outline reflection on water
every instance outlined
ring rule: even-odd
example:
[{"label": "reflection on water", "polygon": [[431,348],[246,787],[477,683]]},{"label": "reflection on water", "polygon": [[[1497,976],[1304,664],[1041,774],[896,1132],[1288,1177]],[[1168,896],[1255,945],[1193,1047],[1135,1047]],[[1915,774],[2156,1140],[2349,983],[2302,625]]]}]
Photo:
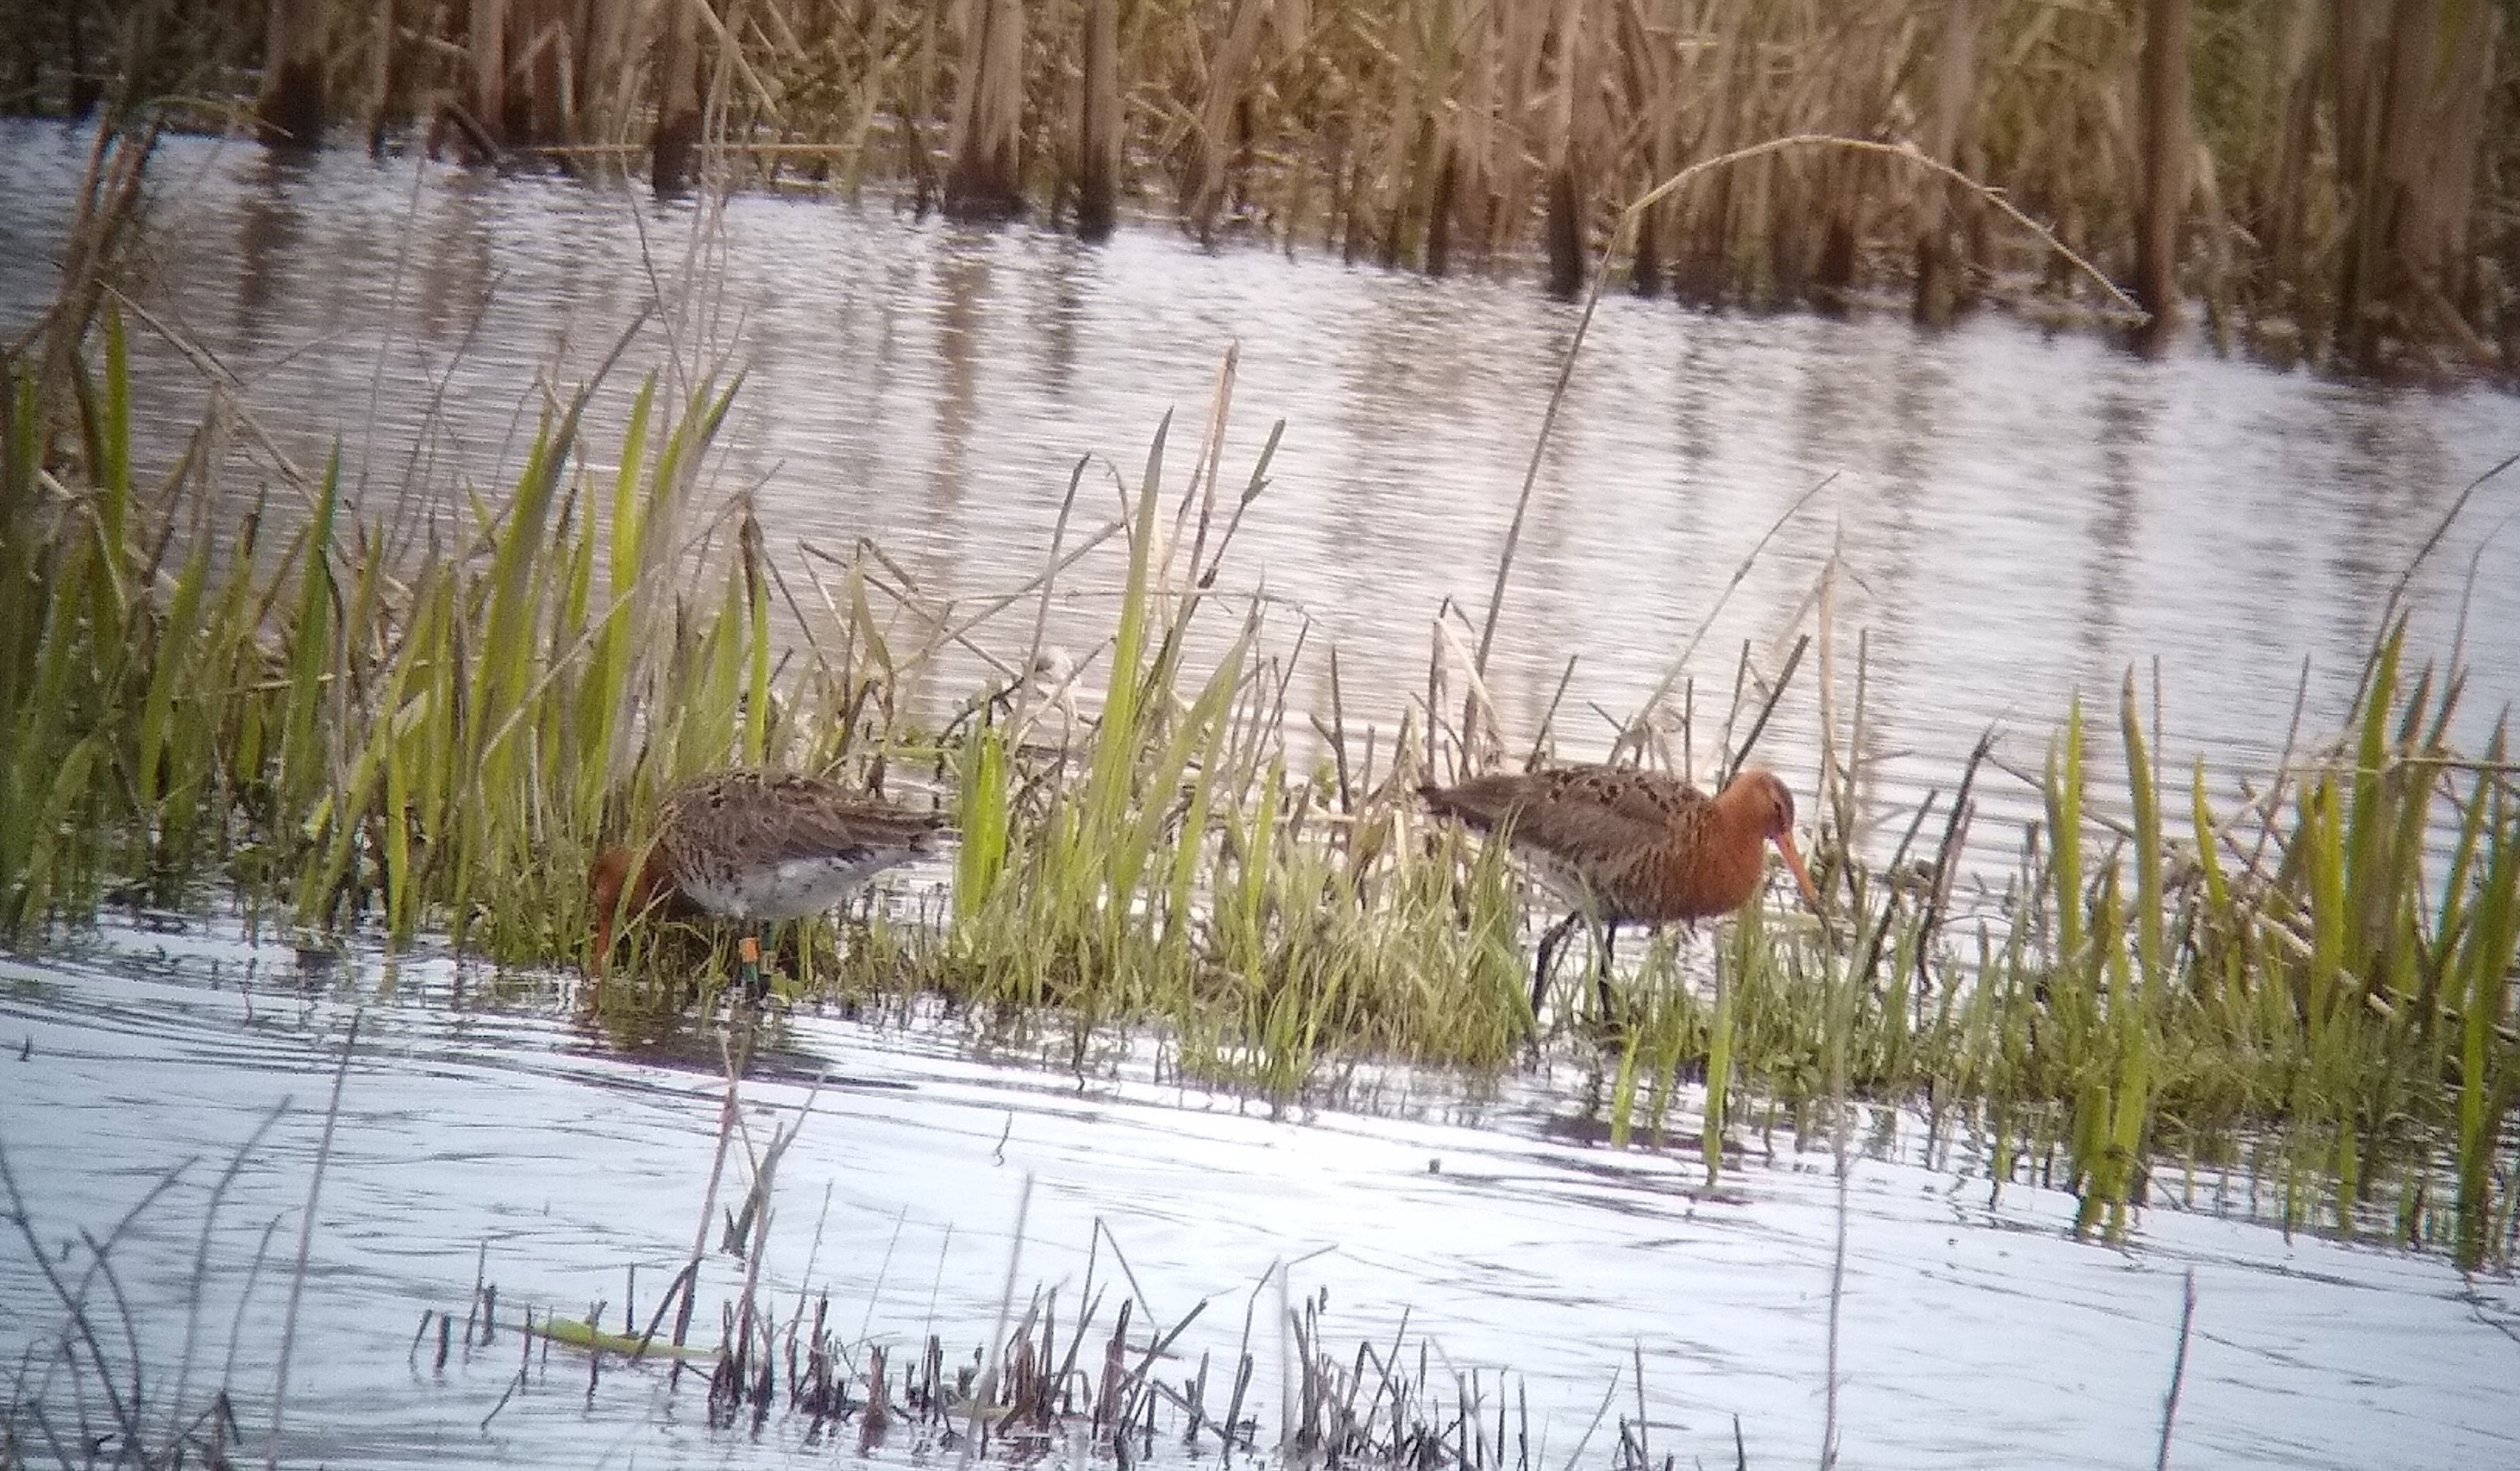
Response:
[{"label": "reflection on water", "polygon": [[[888,1347],[897,1373],[933,1331],[958,1363],[993,1333],[1027,1179],[1014,1311],[1037,1282],[1058,1287],[1065,1324],[1125,1255],[1139,1341],[1208,1304],[1157,1372],[1177,1386],[1209,1355],[1214,1410],[1253,1306],[1261,1446],[1276,1440],[1280,1366],[1277,1292],[1254,1294],[1273,1262],[1292,1263],[1287,1301],[1321,1300],[1325,1351],[1426,1337],[1438,1384],[1510,1370],[1536,1465],[1611,1466],[1616,1421],[1585,1431],[1614,1384],[1621,1415],[1642,1399],[1656,1455],[1730,1465],[1735,1416],[1752,1465],[1802,1464],[1820,1446],[1837,1193],[1828,1156],[1744,1126],[1741,1164],[1707,1193],[1692,1151],[1606,1150],[1567,1075],[1482,1092],[1404,1071],[1383,1077],[1375,1110],[1294,1116],[1152,1079],[1134,1053],[1050,1074],[968,1059],[950,1031],[803,1017],[744,1096],[754,1144],[809,1113],[780,1169],[760,1276],[779,1320],[824,1295],[844,1338]],[[228,934],[104,931],[80,954],[0,965],[0,1144],[44,1248],[83,1270],[76,1230],[106,1231],[172,1166],[198,1162],[113,1247],[116,1276],[162,1374],[184,1339],[182,1307],[198,1279],[206,1305],[194,1382],[237,1389],[246,1449],[259,1459],[293,1249],[330,1084],[355,1010],[359,1040],[322,1184],[288,1399],[292,1464],[775,1465],[816,1453],[783,1415],[759,1435],[704,1429],[698,1383],[550,1355],[514,1399],[519,1311],[646,1315],[691,1246],[720,1113],[714,1058],[621,1056],[537,1003],[482,1003],[444,958],[355,954],[321,976]],[[2462,1282],[2447,1262],[2218,1218],[2210,1180],[2192,1211],[2150,1210],[2131,1251],[2070,1240],[2071,1199],[2022,1183],[1994,1194],[1970,1162],[1920,1169],[1913,1122],[1883,1117],[1848,1184],[1840,1416],[1848,1465],[2121,1467],[2150,1455],[2189,1269],[2200,1300],[2178,1428],[2181,1465],[2463,1468],[2514,1462],[2520,1298],[2507,1281]],[[15,1365],[67,1325],[15,1232],[0,1249],[0,1358]],[[477,1271],[497,1285],[505,1330],[439,1370],[412,1334],[428,1309],[462,1316]],[[216,1173],[284,1098],[293,1103],[243,1163],[194,1270]],[[746,1267],[716,1254],[703,1269],[701,1340]],[[933,1464],[905,1434],[869,1453],[889,1464]]]},{"label": "reflection on water", "polygon": [[[1278,644],[1337,645],[1347,710],[1387,727],[1425,679],[1431,623],[1449,599],[1477,618],[1573,316],[1520,282],[1440,281],[1248,251],[1205,253],[1164,231],[1126,234],[1100,249],[1028,230],[982,234],[813,201],[737,199],[696,236],[693,212],[622,195],[330,154],[302,162],[188,139],[160,158],[149,304],[239,379],[244,406],[308,464],[338,434],[369,513],[454,515],[465,492],[514,472],[539,405],[537,374],[573,382],[659,290],[677,306],[644,332],[631,365],[722,363],[748,374],[713,486],[756,498],[774,549],[876,539],[939,601],[1007,591],[1039,571],[1074,463],[1091,455],[1078,525],[1098,524],[1133,484],[1159,418],[1176,409],[1165,483],[1187,484],[1222,352],[1241,353],[1222,474],[1233,491],[1276,419],[1288,427],[1222,583],[1275,595]],[[2106,704],[2126,667],[2161,663],[2169,759],[2263,766],[2279,748],[2306,657],[2314,731],[2341,711],[2389,585],[2469,479],[2520,445],[2507,397],[2336,384],[2192,354],[2145,363],[2086,334],[2048,334],[1994,317],[1937,335],[1893,319],[1717,318],[1615,295],[1603,303],[1539,478],[1490,679],[1513,745],[1534,734],[1571,657],[1577,662],[1555,729],[1567,755],[1591,755],[1658,682],[1774,521],[1825,480],[1760,555],[1689,661],[1701,723],[1727,703],[1743,646],[1768,670],[1812,622],[1822,571],[1835,557],[1843,698],[1864,631],[1870,746],[1892,807],[1951,782],[1979,730],[2001,720],[2031,757],[2078,687]],[[2472,737],[2520,691],[2520,535],[2500,534],[2520,498],[2514,478],[2489,484],[2414,582],[2418,653],[2441,653],[2465,611]],[[41,302],[80,154],[76,137],[22,123],[0,132],[9,189],[0,213],[0,331],[13,331]],[[1053,634],[1085,654],[1107,624],[1117,562],[1106,556],[1071,577]],[[1808,774],[1818,709],[1808,671],[1780,709],[1770,759]],[[163,341],[142,336],[144,401],[198,405],[201,376]],[[942,661],[924,699],[960,699],[978,667]],[[1031,630],[1028,601],[978,634],[1018,648]],[[1326,663],[1311,657],[1294,694],[1326,707]],[[634,385],[612,383],[595,458]],[[1702,767],[1714,743],[1702,728],[1687,743]]]}]

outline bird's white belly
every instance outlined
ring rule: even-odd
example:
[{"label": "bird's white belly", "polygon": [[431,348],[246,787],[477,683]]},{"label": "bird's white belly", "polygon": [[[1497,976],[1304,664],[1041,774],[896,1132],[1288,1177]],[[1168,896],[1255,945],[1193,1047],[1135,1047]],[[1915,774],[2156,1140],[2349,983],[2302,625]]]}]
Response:
[{"label": "bird's white belly", "polygon": [[1527,875],[1538,887],[1571,910],[1596,911],[1602,907],[1601,898],[1582,869],[1547,850],[1517,842],[1512,851]]},{"label": "bird's white belly", "polygon": [[705,910],[738,921],[775,922],[829,912],[887,865],[882,861],[832,856],[789,861],[737,872],[708,872],[686,875],[681,886],[688,897]]}]

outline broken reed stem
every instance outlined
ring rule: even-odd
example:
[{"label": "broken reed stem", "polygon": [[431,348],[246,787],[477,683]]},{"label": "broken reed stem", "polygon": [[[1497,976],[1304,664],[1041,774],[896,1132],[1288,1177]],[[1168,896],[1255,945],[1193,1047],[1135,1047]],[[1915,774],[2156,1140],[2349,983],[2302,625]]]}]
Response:
[{"label": "broken reed stem", "polygon": [[985,1368],[972,1390],[959,1466],[968,1469],[981,1447],[981,1419],[992,1406],[1003,1366],[1013,1299],[1027,1226],[1035,1175],[1027,1168],[1022,1177],[1007,1267],[992,1333],[989,1339]]},{"label": "broken reed stem", "polygon": [[[1627,242],[1642,212],[1702,174],[1764,156],[1803,148],[1836,149],[1894,158],[1914,164],[1963,187],[2018,224],[2100,287],[2133,320],[2148,320],[2149,314],[2108,277],[2048,228],[2012,204],[2004,192],[1986,185],[1954,166],[1933,158],[1911,142],[1892,143],[1828,134],[1794,134],[1754,144],[1684,168],[1623,208],[1599,255],[1597,276],[1604,274],[1613,249]],[[1587,303],[1587,316],[1599,290],[1598,282]]]},{"label": "broken reed stem", "polygon": [[1737,749],[1730,754],[1723,770],[1723,782],[1728,785],[1732,777],[1747,765],[1760,737],[1767,727],[1812,643],[1812,636],[1805,634],[1800,636],[1765,698],[1753,723]]},{"label": "broken reed stem", "polygon": [[[726,1065],[726,1085],[722,1094],[718,1134],[691,1250],[680,1273],[657,1308],[659,1317],[675,1290],[683,1294],[675,1313],[675,1324],[670,1343],[678,1351],[686,1347],[690,1323],[694,1314],[698,1269],[705,1257],[708,1232],[714,1219],[719,1188],[740,1117],[740,1083],[746,1066],[752,1038],[750,1027],[738,1027],[721,1042],[722,1057]],[[677,1375],[683,1361],[677,1354]]]},{"label": "broken reed stem", "polygon": [[1930,981],[1929,956],[1953,889],[1958,858],[1965,842],[1972,811],[1971,798],[1975,778],[1992,750],[1999,726],[1990,722],[1972,750],[1958,787],[1940,845],[1914,946],[1914,986],[1919,1007]]}]

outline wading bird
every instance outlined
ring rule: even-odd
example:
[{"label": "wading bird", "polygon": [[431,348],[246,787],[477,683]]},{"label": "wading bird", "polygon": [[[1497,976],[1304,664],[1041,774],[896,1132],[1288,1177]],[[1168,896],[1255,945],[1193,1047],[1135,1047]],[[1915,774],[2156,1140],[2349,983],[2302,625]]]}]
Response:
[{"label": "wading bird", "polygon": [[594,914],[594,969],[603,976],[612,949],[616,920],[661,907],[667,912],[713,916],[742,926],[740,949],[746,991],[760,993],[758,926],[828,912],[883,869],[932,851],[945,825],[940,817],[889,807],[826,780],[801,774],[736,770],[708,774],[680,783],[665,795],[656,824],[643,847],[606,847],[591,866],[589,883]]},{"label": "wading bird", "polygon": [[1750,900],[1763,880],[1765,845],[1776,845],[1808,902],[1816,909],[1820,898],[1793,841],[1794,801],[1783,780],[1765,769],[1743,769],[1712,799],[1674,776],[1600,765],[1584,765],[1527,774],[1492,774],[1452,786],[1422,785],[1418,792],[1436,814],[1458,818],[1479,832],[1501,834],[1543,883],[1574,907],[1574,912],[1545,934],[1538,950],[1532,1000],[1534,1015],[1539,1011],[1554,952],[1572,926],[1589,915],[1600,928],[1599,989],[1607,1010],[1609,939],[1617,923],[1661,924],[1731,913]]}]

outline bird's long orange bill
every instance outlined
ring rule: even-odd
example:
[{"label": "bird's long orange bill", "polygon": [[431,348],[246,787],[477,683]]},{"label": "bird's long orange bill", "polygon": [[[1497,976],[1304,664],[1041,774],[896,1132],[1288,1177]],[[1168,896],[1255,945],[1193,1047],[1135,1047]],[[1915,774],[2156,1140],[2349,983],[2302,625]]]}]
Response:
[{"label": "bird's long orange bill", "polygon": [[1779,831],[1773,835],[1773,840],[1793,874],[1808,905],[1816,911],[1820,909],[1820,896],[1796,848],[1789,832]]}]

